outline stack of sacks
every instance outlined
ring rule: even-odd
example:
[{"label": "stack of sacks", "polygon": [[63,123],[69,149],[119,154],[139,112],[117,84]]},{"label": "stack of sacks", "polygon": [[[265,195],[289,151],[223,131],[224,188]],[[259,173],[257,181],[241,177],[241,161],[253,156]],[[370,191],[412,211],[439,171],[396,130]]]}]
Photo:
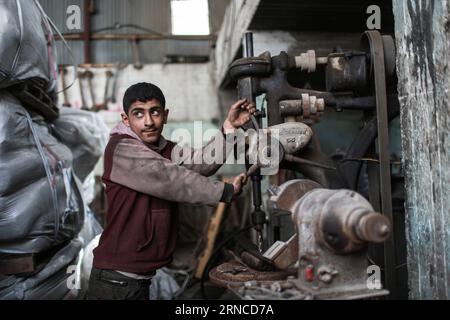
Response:
[{"label": "stack of sacks", "polygon": [[5,88],[23,81],[34,78],[41,79],[47,83],[46,91],[50,92],[56,89],[57,83],[57,71],[55,52],[52,47],[48,47],[47,43],[52,34],[50,24],[38,2],[34,0],[0,0],[0,11],[1,15],[0,24],[0,88]]},{"label": "stack of sacks", "polygon": [[0,276],[0,299],[62,299],[68,296],[73,288],[69,285],[72,267],[80,260],[81,249],[102,230],[85,203],[82,183],[93,170],[105,147],[108,131],[97,115],[78,110],[67,109],[59,111],[59,118],[51,123],[28,105],[21,102],[15,96],[13,87],[21,83],[44,83],[43,90],[52,96],[56,89],[57,77],[56,57],[54,53],[49,20],[36,0],[0,0],[0,71],[0,260],[4,261],[25,255],[34,254],[36,265],[34,271],[28,274],[12,273]]}]

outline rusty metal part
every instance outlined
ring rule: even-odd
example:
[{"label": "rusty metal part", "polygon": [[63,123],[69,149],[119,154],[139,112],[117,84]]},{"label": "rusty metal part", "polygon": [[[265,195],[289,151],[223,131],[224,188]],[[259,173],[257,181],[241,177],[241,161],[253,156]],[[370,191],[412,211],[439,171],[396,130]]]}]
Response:
[{"label": "rusty metal part", "polygon": [[[165,40],[169,39],[172,40],[195,41],[215,41],[217,37],[214,35],[180,35],[158,34],[148,32],[140,33],[113,33],[93,32],[90,36],[89,40],[129,40],[135,37],[141,40]],[[65,33],[61,35],[67,40],[83,40],[83,33]],[[61,40],[61,37],[59,35],[55,35],[55,40]]]},{"label": "rusty metal part", "polygon": [[[251,221],[257,234],[257,243],[259,252],[262,252],[263,240],[262,233],[266,219],[265,213],[262,209],[261,178],[261,172],[258,168],[251,176],[252,188],[252,200],[254,209],[251,214]],[[245,98],[251,103],[255,103],[256,94],[254,88],[254,81],[253,77],[244,77],[239,81],[238,94],[240,99]],[[244,50],[245,59],[253,59],[254,52],[253,51],[253,36],[252,32],[246,32],[244,38],[245,52]],[[257,130],[262,127],[262,114],[256,119],[253,114],[251,117],[254,128]],[[242,72],[242,67],[247,68],[253,68],[253,64],[241,65],[237,64],[236,73],[239,69]],[[241,75],[244,74],[237,72]]]},{"label": "rusty metal part", "polygon": [[289,56],[286,52],[282,52],[277,56],[271,57],[268,51],[257,57],[248,57],[237,60],[231,64],[229,72],[232,78],[238,80],[238,92],[250,92],[255,96],[266,92],[266,97],[268,109],[268,125],[270,126],[282,123],[282,117],[280,114],[279,102],[283,100],[301,99],[304,93],[321,98],[325,98],[325,103],[334,102],[334,97],[331,93],[310,90],[300,89],[293,87],[287,82],[287,73],[296,67],[294,56]]},{"label": "rusty metal part", "polygon": [[366,67],[366,52],[346,52],[344,53],[333,53],[328,56],[328,62],[326,70],[326,90],[332,92],[341,92],[352,91],[358,93],[366,93],[368,85],[368,75]]},{"label": "rusty metal part", "polygon": [[314,50],[309,50],[305,53],[303,53],[299,56],[295,56],[295,63],[296,67],[303,71],[305,71],[308,73],[312,73],[316,71],[316,66],[317,62],[316,55]]},{"label": "rusty metal part", "polygon": [[317,274],[318,280],[324,283],[328,284],[332,282],[333,278],[339,274],[339,272],[331,266],[329,265],[324,265],[320,267],[319,267],[317,271]]},{"label": "rusty metal part", "polygon": [[87,103],[86,104],[85,94],[82,81],[85,77],[85,76],[84,72],[78,71],[78,80],[80,93],[81,103],[82,104],[81,109],[86,110],[88,110]]},{"label": "rusty metal part", "polygon": [[117,63],[116,62],[116,67],[115,69],[112,87],[108,100],[112,102],[112,103],[116,103],[117,102],[116,100],[117,86],[119,75],[121,70],[125,68],[128,65]]},{"label": "rusty metal part", "polygon": [[[299,248],[299,263],[297,283],[298,287],[310,290],[323,297],[348,297],[373,296],[380,295],[381,291],[368,290],[367,285],[367,243],[384,241],[389,235],[391,227],[390,223],[383,215],[374,212],[373,208],[367,200],[356,192],[349,190],[314,189],[306,194],[291,207],[292,217],[297,229]],[[388,294],[387,290],[383,290],[381,294]]]},{"label": "rusty metal part", "polygon": [[306,193],[316,188],[323,188],[320,184],[311,180],[299,179],[295,180],[290,180],[279,186],[270,185],[268,189],[269,193],[268,207],[269,211],[269,229],[274,231],[268,235],[271,243],[280,239],[279,231],[281,224],[281,218],[284,216],[290,216],[291,212],[290,210],[293,204]]},{"label": "rusty metal part", "polygon": [[93,0],[85,0],[84,2],[83,13],[84,18],[83,25],[83,31],[81,34],[81,39],[83,40],[84,54],[84,63],[91,63],[91,16],[93,12]]},{"label": "rusty metal part", "polygon": [[287,242],[277,241],[264,253],[264,257],[271,260],[273,264],[276,268],[280,270],[284,270],[288,268],[294,264],[298,261],[298,236],[294,234]]},{"label": "rusty metal part", "polygon": [[107,110],[108,108],[108,103],[110,100],[109,94],[111,78],[113,77],[113,75],[112,71],[108,70],[106,72],[105,70],[105,75],[106,79],[105,84],[103,99],[103,102],[99,104],[96,104],[94,109],[92,110],[94,111]]},{"label": "rusty metal part", "polygon": [[[292,212],[297,232],[287,243],[277,242],[263,255],[279,269],[285,269],[286,273],[297,270],[297,277],[289,278],[284,274],[285,279],[277,279],[283,273],[257,271],[241,263],[233,261],[216,267],[210,274],[211,281],[215,284],[244,291],[251,287],[257,289],[248,298],[267,298],[280,297],[279,293],[288,290],[285,296],[295,299],[302,299],[306,296],[321,299],[357,299],[381,296],[388,294],[388,290],[372,290],[367,287],[367,251],[365,247],[368,241],[384,241],[389,233],[389,221],[383,216],[374,212],[370,204],[361,195],[349,190],[334,190],[315,188],[314,184],[310,185],[311,191],[307,192],[308,187],[299,190],[298,197],[292,197],[293,182],[289,181],[275,191],[269,202],[276,206],[277,202],[284,203],[279,206]],[[295,263],[295,269],[289,268]]]},{"label": "rusty metal part", "polygon": [[103,100],[103,101],[99,106],[97,109],[102,110],[107,110],[108,108],[108,102],[110,101],[109,94],[111,78],[113,77],[113,75],[112,71],[108,70],[105,73],[106,80],[105,85]]},{"label": "rusty metal part", "polygon": [[285,271],[270,272],[258,271],[236,261],[231,261],[222,264],[212,269],[209,274],[211,282],[218,286],[227,287],[239,287],[250,281],[271,281],[284,280],[291,276],[295,275],[297,273],[297,269],[283,270]]},{"label": "rusty metal part", "polygon": [[281,281],[253,281],[245,283],[242,287],[229,289],[238,297],[247,300],[323,300],[327,299],[334,300],[350,300],[374,298],[381,297],[387,295],[389,292],[385,290],[368,290],[364,288],[356,286],[348,287],[346,291],[328,290],[315,290],[300,285],[294,280],[288,280]]},{"label": "rusty metal part", "polygon": [[311,180],[298,179],[288,181],[280,186],[275,188],[273,194],[269,199],[272,205],[278,209],[291,212],[290,211],[294,204],[307,193],[313,189],[322,188],[320,184]]},{"label": "rusty metal part", "polygon": [[308,145],[311,140],[313,134],[311,128],[303,123],[297,122],[289,122],[269,127],[270,134],[278,140],[282,146],[286,154],[294,154],[296,153]]},{"label": "rusty metal part", "polygon": [[[264,149],[260,149],[261,144],[253,139],[261,139],[261,135],[253,135],[249,143],[251,147],[247,154],[257,154],[259,155],[258,159],[265,157],[265,153],[270,154],[270,160],[265,163],[258,162],[252,165],[247,169],[246,174],[247,176],[251,176],[258,172],[259,169],[280,164],[283,161],[293,162],[304,165],[316,167],[329,170],[336,170],[336,168],[332,166],[294,156],[292,154],[301,150],[308,145],[312,137],[312,130],[305,124],[298,122],[290,122],[273,126],[268,128],[268,132],[273,140],[269,146],[266,145]],[[277,151],[277,156],[274,155]]]},{"label": "rusty metal part", "polygon": [[244,252],[247,252],[251,254],[258,259],[263,261],[268,264],[271,264],[271,261],[267,259],[263,256],[259,250],[259,248],[248,238],[241,234],[242,235],[237,236],[236,239],[240,247],[244,248]]},{"label": "rusty metal part", "polygon": [[[313,218],[316,224],[316,230],[315,239],[330,250],[339,254],[348,254],[361,250],[368,243],[381,243],[387,239],[391,230],[391,225],[388,219],[379,213],[375,213],[369,202],[363,197],[354,191],[344,190],[315,189],[311,191],[294,204],[291,210],[293,213],[293,220],[297,226],[303,225],[305,220],[309,225]],[[301,232],[301,228],[297,231]]]},{"label": "rusty metal part", "polygon": [[91,98],[91,110],[95,109],[96,104],[95,103],[95,97],[92,80],[94,76],[94,74],[92,71],[88,70],[86,70],[84,74],[85,78],[87,79],[89,91]]},{"label": "rusty metal part", "polygon": [[[272,57],[268,51],[257,57],[247,57],[237,60],[231,64],[229,72],[232,78],[237,80],[240,96],[244,97],[244,93],[255,95],[266,93],[268,126],[272,126],[283,122],[280,107],[280,102],[286,100],[301,100],[304,93],[322,100],[325,106],[342,108],[357,108],[360,102],[364,104],[361,109],[373,108],[372,100],[365,101],[353,101],[354,96],[351,92],[364,92],[369,85],[368,81],[373,73],[367,69],[367,59],[365,53],[357,52],[333,53],[329,58],[332,63],[327,63],[328,75],[327,80],[329,90],[342,92],[336,96],[331,92],[323,92],[292,87],[287,80],[287,75],[289,71],[297,67],[296,58],[284,52]],[[392,41],[386,40],[386,50],[391,58],[388,63],[390,72],[395,71],[395,47]],[[308,53],[302,60],[307,62],[301,64],[307,70],[312,70],[309,61],[312,61],[312,53]],[[309,117],[310,109],[307,102],[303,106],[305,110],[302,116]],[[325,64],[324,58],[316,58],[316,63]],[[347,96],[341,97],[344,89],[348,89]]]},{"label": "rusty metal part", "polygon": [[64,107],[71,107],[71,104],[68,99],[67,92],[65,77],[67,73],[67,69],[65,68],[61,68],[60,76],[61,78],[62,83],[63,99],[64,99],[63,104]]},{"label": "rusty metal part", "polygon": [[283,122],[280,110],[280,101],[287,100],[298,100],[303,98],[306,102],[304,106],[306,111],[303,116],[307,117],[309,109],[306,106],[309,101],[301,94],[307,94],[310,96],[314,96],[320,99],[324,99],[324,103],[327,104],[334,103],[334,97],[331,93],[295,88],[290,85],[287,80],[287,73],[295,67],[295,58],[284,52],[282,52],[278,56],[271,57],[272,65],[272,72],[270,77],[264,77],[255,82],[256,91],[259,93],[266,93],[267,106],[268,122],[269,127]]},{"label": "rusty metal part", "polygon": [[[295,88],[290,85],[287,80],[287,74],[291,69],[295,68],[295,62],[293,57],[289,57],[285,52],[281,52],[280,55],[270,58],[272,68],[270,75],[259,76],[256,71],[253,75],[253,70],[249,68],[246,73],[234,74],[234,78],[238,80],[238,91],[241,97],[245,92],[248,96],[257,94],[266,93],[266,97],[268,109],[267,115],[268,119],[268,125],[270,126],[282,123],[283,116],[281,116],[279,102],[285,100],[302,99],[302,94],[306,94],[317,97],[319,99],[324,99],[324,103],[331,104],[335,103],[335,97],[329,93]],[[289,168],[305,173],[307,177],[318,181],[325,186],[343,186],[343,182],[333,182],[343,180],[336,174],[332,175],[332,183],[329,183],[328,173],[325,173],[323,169],[313,168],[308,165],[303,166],[296,164],[283,163],[280,167]],[[317,158],[317,151],[306,153],[313,156],[309,158],[303,156],[301,157],[310,160]],[[325,163],[330,160],[326,157],[320,154],[321,163]],[[266,61],[269,60],[270,54],[265,52]],[[245,65],[246,57],[238,63]],[[307,95],[303,96],[306,100]],[[321,106],[318,107],[320,112]],[[306,111],[305,116],[307,115],[308,111]]]},{"label": "rusty metal part", "polygon": [[279,281],[252,281],[245,283],[245,285],[238,289],[231,288],[231,291],[235,292],[238,297],[249,300],[297,300],[311,300],[315,297],[313,293],[307,290],[299,290],[295,282],[289,276],[287,280]]},{"label": "rusty metal part", "polygon": [[108,108],[109,96],[108,96],[111,79],[113,77],[113,73],[109,70],[107,70],[106,72],[105,70],[105,75],[106,79],[105,83],[104,94],[102,103],[98,104],[95,104],[95,107],[91,110],[94,111],[107,110]]},{"label": "rusty metal part", "polygon": [[106,80],[104,94],[104,100],[103,104],[106,106],[109,101],[109,97],[108,93],[109,93],[110,82],[113,75],[112,71],[108,70],[105,72]]},{"label": "rusty metal part", "polygon": [[306,94],[302,94],[302,98],[297,100],[286,100],[280,101],[279,105],[280,109],[280,113],[282,117],[297,117],[299,121],[304,122],[308,124],[312,124],[318,122],[323,114],[325,109],[325,103],[324,99],[319,98]]},{"label": "rusty metal part", "polygon": [[273,265],[271,261],[267,261],[267,259],[260,259],[262,258],[244,250],[241,254],[240,258],[243,263],[251,268],[252,268],[259,271],[271,271],[275,270],[275,266]]},{"label": "rusty metal part", "polygon": [[256,57],[247,57],[236,60],[231,64],[229,71],[231,77],[235,79],[246,77],[265,76],[270,75],[271,71],[271,58],[269,52],[263,52],[260,56]]},{"label": "rusty metal part", "polygon": [[143,68],[143,64],[141,63],[141,59],[139,49],[138,41],[139,41],[137,37],[132,37],[130,40],[132,48],[133,58],[133,65],[135,69],[139,69],[138,70]]},{"label": "rusty metal part", "polygon": [[[376,97],[374,96],[356,97],[345,95],[340,97],[336,97],[335,102],[334,108],[338,111],[342,111],[343,109],[356,110],[374,110],[376,107]],[[391,104],[395,104],[396,99],[398,105],[398,95],[388,95],[388,99]]]},{"label": "rusty metal part", "polygon": [[375,212],[372,212],[361,217],[358,222],[358,226],[356,229],[356,231],[358,238],[368,242],[379,243],[386,241],[391,231],[390,222],[386,217]]},{"label": "rusty metal part", "polygon": [[[385,71],[386,79],[388,81],[392,80],[396,70],[396,57],[397,59],[395,41],[393,37],[389,35],[380,35],[381,37],[380,41],[382,45],[382,50],[380,44],[380,52],[383,51],[383,63]],[[374,58],[372,50],[372,45],[366,33],[364,33],[361,40],[361,49],[370,57],[368,63],[368,77],[372,80],[374,77],[374,70],[375,72],[374,63]],[[373,32],[378,32],[378,30]]]}]

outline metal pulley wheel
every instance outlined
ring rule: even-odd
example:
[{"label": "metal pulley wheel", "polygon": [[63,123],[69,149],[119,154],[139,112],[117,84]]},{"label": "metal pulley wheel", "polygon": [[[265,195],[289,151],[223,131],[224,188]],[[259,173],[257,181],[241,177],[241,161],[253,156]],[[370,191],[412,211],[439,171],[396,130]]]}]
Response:
[{"label": "metal pulley wheel", "polygon": [[[395,74],[396,70],[396,49],[395,42],[392,36],[388,35],[382,35],[382,39],[384,56],[384,61],[386,77],[387,80],[391,78]],[[373,49],[372,46],[372,42],[368,38],[367,33],[364,33],[361,38],[361,49],[367,54],[368,60],[367,58],[368,76],[368,80],[373,79],[374,75],[374,60],[372,56]]]},{"label": "metal pulley wheel", "polygon": [[247,77],[252,77],[265,76],[271,74],[271,57],[269,52],[265,52],[257,57],[248,57],[242,58],[237,60],[232,63],[229,70],[231,78],[236,80],[240,78]]}]

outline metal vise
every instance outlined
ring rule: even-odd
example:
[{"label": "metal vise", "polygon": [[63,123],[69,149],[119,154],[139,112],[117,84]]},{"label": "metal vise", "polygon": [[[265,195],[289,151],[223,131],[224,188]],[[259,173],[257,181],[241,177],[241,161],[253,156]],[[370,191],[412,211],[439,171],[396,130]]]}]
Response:
[{"label": "metal vise", "polygon": [[[372,290],[367,286],[368,273],[367,252],[366,248],[369,243],[381,243],[387,240],[391,231],[391,223],[385,216],[376,212],[367,200],[356,192],[349,190],[332,190],[319,188],[313,182],[302,180],[292,180],[279,187],[277,192],[270,199],[272,206],[291,212],[291,216],[296,230],[296,244],[290,244],[298,247],[298,271],[297,286],[322,298],[353,298],[377,296],[387,294],[387,290]],[[280,258],[284,253],[289,251],[288,246],[279,250],[269,249],[265,257],[277,261],[279,266],[281,262],[289,266],[289,261]],[[312,190],[305,193],[308,188]]]},{"label": "metal vise", "polygon": [[[263,298],[259,289],[264,290],[266,299],[272,299],[282,292],[282,288],[289,288],[291,296],[294,290],[298,297],[309,297],[319,299],[354,299],[380,296],[388,294],[388,291],[368,286],[368,277],[367,244],[372,243],[382,243],[389,237],[391,230],[391,223],[385,216],[374,211],[369,202],[356,192],[348,190],[336,190],[322,189],[317,183],[307,180],[292,180],[272,190],[272,195],[269,200],[269,205],[278,210],[290,212],[297,233],[286,242],[276,241],[262,256],[259,264],[256,256],[249,258],[247,253],[241,255],[241,272],[246,273],[247,278],[235,271],[229,280],[236,276],[248,282],[241,282],[236,294],[251,298]],[[219,284],[221,279],[217,279],[219,266],[209,274],[212,280]],[[288,277],[294,266],[296,270],[296,277]],[[273,266],[272,278],[267,267],[269,263]],[[249,274],[256,275],[252,283]],[[270,288],[278,288],[270,295]],[[264,269],[257,271],[261,265]]]}]

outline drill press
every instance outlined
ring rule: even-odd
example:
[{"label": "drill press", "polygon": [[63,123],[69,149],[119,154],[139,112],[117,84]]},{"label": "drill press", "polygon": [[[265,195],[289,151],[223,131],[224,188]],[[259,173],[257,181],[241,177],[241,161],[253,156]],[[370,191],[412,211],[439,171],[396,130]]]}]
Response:
[{"label": "drill press", "polygon": [[[255,172],[251,174],[252,190],[252,194],[254,210],[251,214],[251,221],[257,233],[257,245],[260,252],[262,252],[262,241],[263,243],[262,235],[264,224],[266,220],[265,213],[262,208],[261,182],[262,178],[260,169],[258,168]],[[249,76],[239,80],[245,82],[247,86],[239,86],[240,90],[238,90],[239,99],[246,98],[249,102],[257,104],[256,103],[255,95],[252,89],[253,85],[252,83],[253,79]],[[247,32],[245,35],[245,52],[244,57],[253,57],[253,36],[251,32]],[[262,126],[262,112],[256,112],[256,115],[251,115],[252,125],[257,132]],[[247,171],[251,166],[247,163],[246,167]],[[246,90],[242,90],[242,88],[246,88]],[[248,129],[248,127],[244,127],[244,129]]]}]

